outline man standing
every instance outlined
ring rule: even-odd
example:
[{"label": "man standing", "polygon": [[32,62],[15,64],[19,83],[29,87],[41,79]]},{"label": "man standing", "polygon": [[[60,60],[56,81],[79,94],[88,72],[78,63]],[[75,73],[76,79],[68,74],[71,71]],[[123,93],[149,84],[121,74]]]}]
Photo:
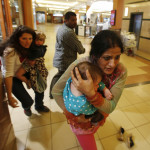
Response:
[{"label": "man standing", "polygon": [[53,98],[51,92],[53,87],[58,80],[68,67],[71,63],[77,59],[77,53],[82,54],[86,51],[85,50],[81,43],[78,39],[74,31],[73,32],[73,28],[75,28],[77,24],[77,20],[76,15],[74,12],[67,12],[65,15],[65,21],[63,25],[59,28],[56,37],[55,53],[54,57],[53,62],[53,64],[54,67],[58,68],[58,72],[53,78],[51,82],[50,89],[50,98]]}]

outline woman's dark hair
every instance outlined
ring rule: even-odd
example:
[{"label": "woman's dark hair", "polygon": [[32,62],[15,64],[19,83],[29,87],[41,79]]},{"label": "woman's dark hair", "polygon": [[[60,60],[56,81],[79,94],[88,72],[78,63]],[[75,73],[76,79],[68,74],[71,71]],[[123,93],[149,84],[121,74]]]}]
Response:
[{"label": "woman's dark hair", "polygon": [[123,53],[123,45],[122,41],[120,37],[115,31],[107,30],[103,30],[101,31],[97,34],[95,36],[91,43],[91,48],[90,55],[91,59],[94,55],[95,58],[100,58],[104,52],[106,52],[109,48],[113,48],[117,46],[121,48],[121,53]]},{"label": "woman's dark hair", "polygon": [[65,16],[65,20],[69,20],[71,16],[76,16],[76,15],[74,12],[70,12],[70,11],[66,13]]},{"label": "woman's dark hair", "polygon": [[16,28],[16,29],[9,38],[5,40],[1,43],[0,44],[0,56],[4,55],[3,54],[3,52],[7,46],[8,47],[14,48],[17,53],[21,55],[24,55],[24,51],[27,51],[27,49],[21,46],[19,42],[19,38],[23,35],[22,34],[26,33],[31,34],[33,38],[33,42],[31,43],[34,43],[36,36],[36,34],[34,30],[24,25],[21,25]]}]

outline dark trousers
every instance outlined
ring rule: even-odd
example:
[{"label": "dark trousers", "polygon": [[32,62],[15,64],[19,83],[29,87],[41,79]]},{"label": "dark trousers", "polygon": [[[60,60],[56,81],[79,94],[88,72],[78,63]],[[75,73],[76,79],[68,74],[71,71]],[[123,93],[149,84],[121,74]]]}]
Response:
[{"label": "dark trousers", "polygon": [[52,89],[55,84],[59,79],[65,71],[59,70],[58,70],[57,74],[54,76],[51,82],[50,89],[50,98],[53,99],[52,93]]},{"label": "dark trousers", "polygon": [[[15,77],[14,76],[13,81],[12,92],[15,96],[21,103],[23,108],[26,109],[30,108],[32,106],[33,102],[34,102],[32,98],[26,90],[23,85],[21,80],[20,80]],[[44,91],[43,93],[39,93],[35,91],[34,90],[35,94],[35,108],[38,108],[43,106]]]}]

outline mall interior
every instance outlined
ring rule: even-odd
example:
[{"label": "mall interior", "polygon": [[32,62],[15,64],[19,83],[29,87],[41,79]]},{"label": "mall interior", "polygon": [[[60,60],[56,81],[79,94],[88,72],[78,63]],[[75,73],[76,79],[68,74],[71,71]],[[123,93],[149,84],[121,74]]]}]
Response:
[{"label": "mall interior", "polygon": [[[36,30],[44,32],[46,36],[45,44],[48,46],[45,58],[45,63],[49,73],[47,83],[48,86],[45,92],[44,103],[51,111],[47,113],[38,113],[32,105],[32,117],[27,117],[24,113],[20,103],[18,108],[13,108],[8,105],[5,96],[4,88],[2,80],[2,76],[0,71],[0,150],[80,150],[82,149],[76,137],[72,132],[61,109],[54,100],[49,98],[49,87],[53,76],[56,74],[57,70],[53,65],[53,59],[55,51],[56,35],[58,28],[63,24],[65,12],[72,11],[76,13],[77,17],[77,26],[74,31],[86,50],[85,54],[78,55],[79,58],[89,55],[90,48],[90,44],[93,38],[99,31],[107,29],[113,30],[120,34],[124,44],[124,48],[125,52],[121,55],[120,61],[127,67],[128,74],[123,93],[114,111],[110,114],[105,123],[95,134],[96,145],[98,150],[150,150],[150,78],[150,0],[78,0],[14,0],[0,0],[0,41],[2,41],[11,35],[12,32],[20,25],[26,25]],[[127,139],[120,141],[117,138],[120,127],[123,127],[125,131],[124,135],[132,135],[134,146],[130,149],[127,144]],[[27,89],[27,90],[34,99],[34,93],[31,89]]]}]

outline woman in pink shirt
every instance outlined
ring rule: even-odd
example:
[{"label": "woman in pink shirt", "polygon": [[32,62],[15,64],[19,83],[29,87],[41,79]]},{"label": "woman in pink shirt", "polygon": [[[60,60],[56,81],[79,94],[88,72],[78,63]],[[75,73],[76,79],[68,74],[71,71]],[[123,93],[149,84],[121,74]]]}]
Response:
[{"label": "woman in pink shirt", "polygon": [[[100,126],[102,126],[105,122],[110,113],[112,113],[116,106],[122,93],[126,79],[127,75],[127,71],[123,64],[119,63],[120,59],[121,53],[123,53],[123,45],[121,40],[119,36],[113,31],[107,30],[103,30],[98,33],[94,38],[91,43],[91,47],[90,56],[82,58],[73,62],[59,80],[54,87],[52,92],[53,96],[57,103],[62,109],[64,112],[73,132],[74,132],[83,150],[97,150],[96,143],[94,138],[94,134]],[[98,109],[100,113],[102,113],[104,117],[98,124],[94,125],[91,123],[90,119],[85,119],[85,117],[80,116],[76,116],[66,110],[64,104],[63,96],[63,92],[67,79],[71,76],[72,78],[72,82],[77,89],[84,94],[89,102]],[[99,91],[95,91],[93,81],[90,74],[88,70],[86,72],[87,80],[83,80],[80,75],[78,69],[76,68],[76,79],[72,71],[75,66],[79,63],[84,61],[88,61],[98,66],[103,74],[102,80],[105,85],[111,92],[113,96],[112,100],[107,100]]]}]

